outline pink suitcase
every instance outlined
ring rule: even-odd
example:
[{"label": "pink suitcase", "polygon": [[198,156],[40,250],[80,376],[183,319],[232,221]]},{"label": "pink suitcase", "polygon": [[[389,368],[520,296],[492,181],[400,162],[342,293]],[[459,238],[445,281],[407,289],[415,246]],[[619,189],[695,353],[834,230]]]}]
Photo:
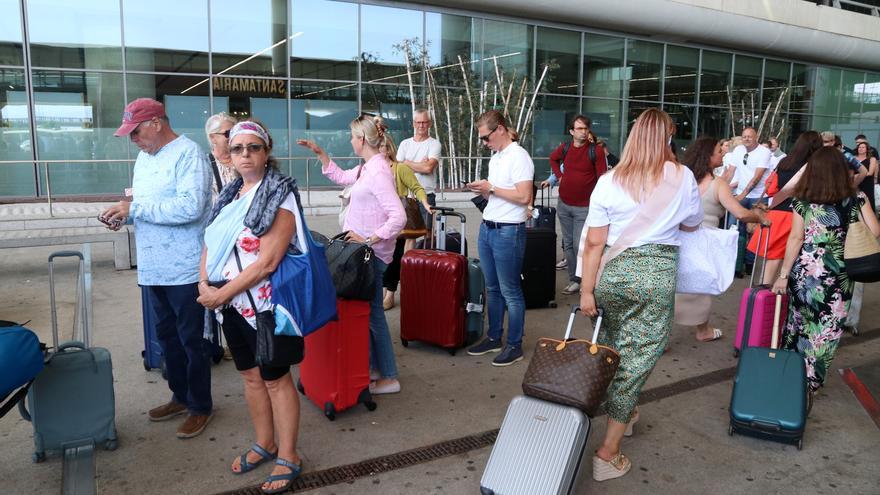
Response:
[{"label": "pink suitcase", "polygon": [[[754,285],[755,272],[758,264],[756,259],[750,279],[750,286],[743,291],[738,318],[734,354],[736,358],[742,348],[742,339],[746,327],[750,328],[748,346],[770,348],[774,324],[773,320],[775,309],[775,296],[767,285]],[[769,227],[761,227],[757,244],[760,249],[762,238],[765,238],[764,258],[766,263],[766,256],[769,246]],[[784,294],[782,298],[782,306],[779,318],[779,328],[783,328],[787,316],[788,302],[788,295]]]}]

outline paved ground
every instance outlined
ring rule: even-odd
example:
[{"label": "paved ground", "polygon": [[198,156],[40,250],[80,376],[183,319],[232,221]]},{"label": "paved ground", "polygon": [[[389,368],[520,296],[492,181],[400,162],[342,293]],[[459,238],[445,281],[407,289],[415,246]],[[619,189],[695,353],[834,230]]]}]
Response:
[{"label": "paved ground", "polygon": [[[738,280],[728,294],[716,299],[713,322],[726,331],[723,340],[706,344],[696,343],[689,329],[675,326],[670,346],[649,381],[636,434],[622,445],[635,464],[631,475],[598,486],[586,475],[576,493],[776,493],[795,494],[832,493],[880,494],[880,432],[835,371],[817,401],[809,421],[804,449],[727,434],[727,409],[730,393],[729,369],[736,364],[731,354],[738,299],[745,282]],[[144,372],[141,361],[142,338],[139,290],[134,271],[114,271],[110,245],[94,245],[94,343],[109,348],[113,354],[120,449],[97,454],[99,493],[217,493],[256,485],[269,471],[266,467],[239,477],[231,474],[227,466],[252,440],[244,403],[241,382],[230,361],[215,366],[212,380],[217,415],[204,435],[184,442],[174,437],[177,422],[148,423],[145,410],[168,399],[167,387],[156,372]],[[503,369],[490,367],[489,358],[458,355],[413,343],[407,350],[398,344],[399,309],[387,312],[401,374],[403,393],[379,398],[376,412],[359,407],[339,415],[335,422],[327,421],[316,406],[304,401],[299,448],[307,472],[335,467],[498,428],[510,398],[518,392],[526,362]],[[320,494],[475,493],[491,448],[486,448],[311,491]],[[0,319],[25,321],[49,341],[48,283],[45,259],[51,249],[0,250],[0,301]],[[13,412],[0,420],[0,494],[59,493],[62,461],[56,456],[41,464],[31,464],[32,428]],[[866,290],[860,338],[847,336],[834,364],[835,369],[877,364],[880,353],[880,289],[870,285]],[[540,335],[562,335],[569,305],[577,300],[558,292],[567,282],[561,271],[556,283],[560,307],[527,312],[526,358]],[[61,270],[61,320],[67,322],[72,306],[72,267]],[[311,229],[334,233],[336,216],[309,217]],[[596,449],[604,431],[604,418],[596,419],[588,451]],[[62,338],[69,338],[70,325],[64,324]],[[476,226],[476,211],[468,213]]]}]

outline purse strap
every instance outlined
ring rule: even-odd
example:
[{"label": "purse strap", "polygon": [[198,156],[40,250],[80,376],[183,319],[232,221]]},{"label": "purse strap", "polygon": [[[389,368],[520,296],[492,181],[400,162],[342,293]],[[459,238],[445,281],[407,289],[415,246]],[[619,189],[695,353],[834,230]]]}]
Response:
[{"label": "purse strap", "polygon": [[[242,265],[238,251],[237,246],[233,245],[233,251],[237,265],[239,270],[239,275],[243,270]],[[256,317],[257,310],[255,302],[249,289],[245,289],[245,292],[252,307]]]}]

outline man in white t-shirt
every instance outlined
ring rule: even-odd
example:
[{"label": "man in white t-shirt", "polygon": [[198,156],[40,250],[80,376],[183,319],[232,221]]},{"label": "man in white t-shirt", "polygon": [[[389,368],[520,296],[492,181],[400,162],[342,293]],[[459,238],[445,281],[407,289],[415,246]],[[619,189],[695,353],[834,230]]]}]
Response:
[{"label": "man in white t-shirt", "polygon": [[[498,110],[490,110],[481,115],[476,124],[480,140],[489,148],[495,152],[490,160],[488,178],[467,184],[471,191],[482,195],[488,199],[478,237],[478,251],[487,291],[487,301],[489,326],[486,339],[468,349],[468,354],[475,356],[501,351],[491,363],[495,366],[506,366],[523,359],[522,340],[524,329],[525,303],[521,285],[521,276],[526,240],[525,222],[528,214],[527,206],[531,203],[534,172],[534,164],[527,151],[517,143],[515,130],[509,128],[504,116]],[[501,342],[505,309],[508,314],[508,334],[506,347]]]},{"label": "man in white t-shirt", "polygon": [[[742,144],[732,151],[732,161],[736,166],[736,198],[744,208],[750,209],[759,202],[766,204],[766,198],[762,198],[764,191],[764,184],[772,169],[771,159],[772,153],[769,148],[758,145],[756,129],[747,126],[742,132]],[[754,261],[754,254],[746,250],[745,255],[746,272],[748,272]],[[740,236],[747,236],[746,223],[740,223]]]},{"label": "man in white t-shirt", "polygon": [[[435,171],[439,164],[442,150],[439,141],[429,136],[431,121],[430,116],[427,110],[420,108],[414,112],[413,117],[414,137],[403,140],[399,145],[396,157],[397,161],[410,167],[415,173],[416,178],[425,190],[430,206],[436,206],[436,185],[437,181]],[[428,215],[423,206],[418,204],[427,225],[430,225]]]}]

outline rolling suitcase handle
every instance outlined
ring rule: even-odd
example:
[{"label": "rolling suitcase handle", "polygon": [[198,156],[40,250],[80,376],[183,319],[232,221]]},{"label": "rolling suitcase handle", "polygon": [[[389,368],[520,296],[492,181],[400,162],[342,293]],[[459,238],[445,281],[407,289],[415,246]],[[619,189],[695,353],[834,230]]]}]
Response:
[{"label": "rolling suitcase handle", "polygon": [[782,298],[782,294],[775,294],[775,301],[774,316],[772,333],[771,340],[771,349],[775,350],[778,348],[780,333],[780,328],[779,321],[781,313]]},{"label": "rolling suitcase handle", "polygon": [[76,288],[76,301],[74,313],[74,338],[78,318],[82,320],[82,342],[86,347],[90,347],[90,334],[88,316],[88,312],[85,307],[84,300],[86,296],[85,267],[85,259],[82,253],[75,251],[58,251],[50,254],[48,258],[51,314],[53,342],[53,346],[57,351],[59,348],[59,341],[54,273],[54,266],[55,258],[75,257],[79,259],[79,263]]},{"label": "rolling suitcase handle", "polygon": [[[766,237],[765,241],[762,268],[762,282],[763,280],[763,272],[767,262],[767,256],[769,251],[770,235],[770,226],[759,225],[757,245],[757,250],[760,251],[762,238],[764,238],[764,229],[766,229]],[[750,276],[749,288],[755,287],[754,282],[754,277],[758,265],[757,260],[752,266],[752,272]]]},{"label": "rolling suitcase handle", "polygon": [[[564,339],[566,341],[570,339],[573,326],[576,314],[580,311],[580,307],[577,305],[572,305],[570,314]],[[594,327],[591,342],[595,344],[597,341],[604,313],[603,308],[597,308],[598,314]]]},{"label": "rolling suitcase handle", "polygon": [[434,248],[442,251],[446,251],[446,216],[454,216],[460,219],[461,229],[460,255],[466,256],[466,215],[456,212],[453,208],[436,206],[431,208],[435,212],[432,216],[432,231],[434,239]]}]

